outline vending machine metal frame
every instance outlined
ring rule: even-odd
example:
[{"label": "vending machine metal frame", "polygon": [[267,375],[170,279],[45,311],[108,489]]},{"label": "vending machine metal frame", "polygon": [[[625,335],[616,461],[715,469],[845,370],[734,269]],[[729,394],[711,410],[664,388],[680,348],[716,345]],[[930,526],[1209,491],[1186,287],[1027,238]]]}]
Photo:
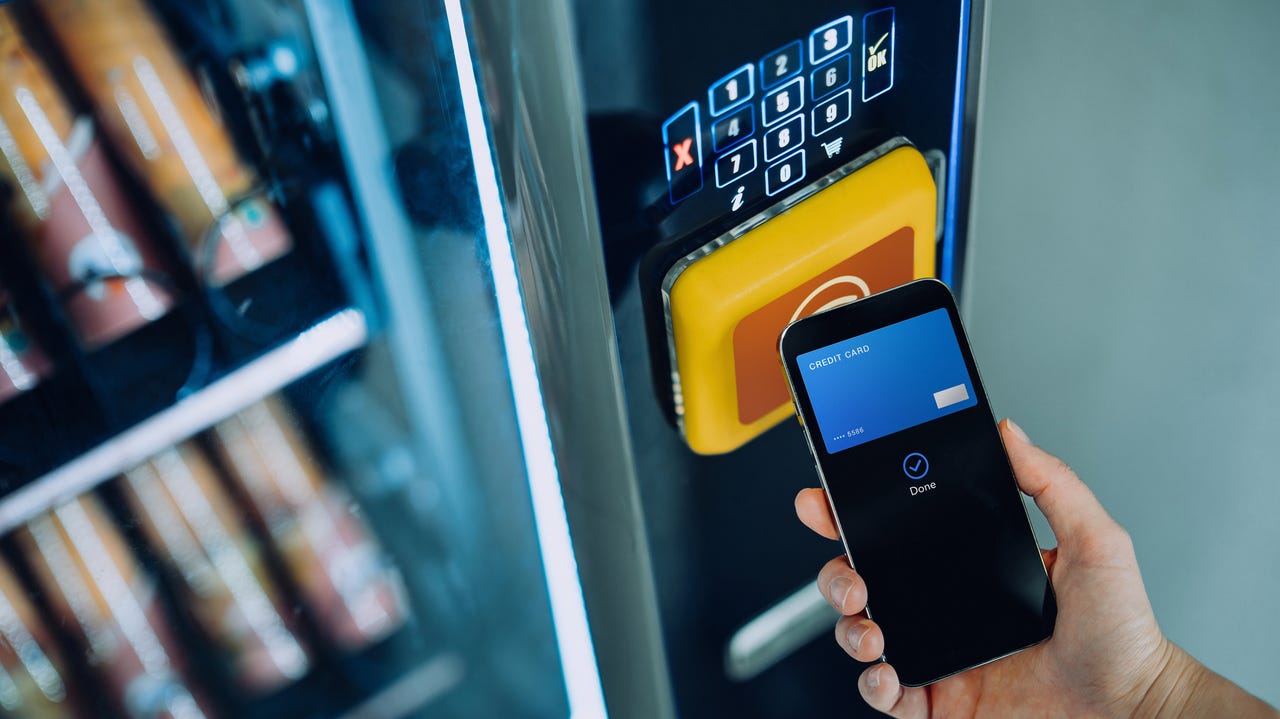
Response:
[{"label": "vending machine metal frame", "polygon": [[[475,0],[470,20],[482,91],[501,110],[489,113],[488,146],[493,154],[530,333],[529,340],[549,421],[550,439],[563,491],[608,709],[617,716],[675,716],[676,703],[658,608],[636,452],[634,428],[629,418],[617,334],[636,328],[618,328],[606,272],[580,65],[571,1],[540,3],[537,11],[504,0]],[[962,283],[978,108],[985,19],[984,0],[962,1],[962,32],[956,78],[958,88],[953,136],[959,163],[948,163],[945,233],[957,241],[947,243],[939,265],[958,291]],[[752,645],[763,648],[751,670],[757,674],[812,638],[833,618],[819,595],[803,589],[760,615]]]}]

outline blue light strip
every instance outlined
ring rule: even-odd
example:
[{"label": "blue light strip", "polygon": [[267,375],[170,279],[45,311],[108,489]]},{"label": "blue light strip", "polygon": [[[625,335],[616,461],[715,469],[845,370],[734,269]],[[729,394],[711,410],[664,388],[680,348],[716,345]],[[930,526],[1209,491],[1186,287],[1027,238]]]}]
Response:
[{"label": "blue light strip", "polygon": [[954,100],[950,155],[947,172],[946,222],[939,278],[949,285],[954,285],[955,269],[955,253],[958,194],[958,184],[960,173],[964,119],[963,115],[964,109],[968,48],[970,32],[970,0],[962,0],[961,8],[955,96]]},{"label": "blue light strip", "polygon": [[606,719],[606,706],[586,610],[545,405],[536,368],[531,337],[497,174],[489,142],[488,129],[462,8],[462,0],[444,0],[474,166],[503,339],[511,380],[517,421],[531,494],[532,504],[570,712],[570,719]]}]

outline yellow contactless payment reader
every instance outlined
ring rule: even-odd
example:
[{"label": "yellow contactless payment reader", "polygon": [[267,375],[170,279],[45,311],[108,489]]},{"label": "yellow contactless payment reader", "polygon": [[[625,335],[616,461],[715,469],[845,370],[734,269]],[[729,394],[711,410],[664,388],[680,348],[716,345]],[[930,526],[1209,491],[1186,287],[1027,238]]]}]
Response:
[{"label": "yellow contactless payment reader", "polygon": [[667,272],[663,285],[677,422],[689,447],[702,455],[730,452],[794,414],[776,348],[782,329],[792,321],[935,273],[937,195],[933,174],[921,153],[900,138],[837,170],[681,259]]}]

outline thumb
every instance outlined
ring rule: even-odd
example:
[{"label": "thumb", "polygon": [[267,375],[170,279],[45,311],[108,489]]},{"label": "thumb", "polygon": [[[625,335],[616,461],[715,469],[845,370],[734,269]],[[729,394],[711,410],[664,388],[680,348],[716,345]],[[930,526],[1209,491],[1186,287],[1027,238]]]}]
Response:
[{"label": "thumb", "polygon": [[1011,420],[1005,419],[1000,425],[1001,433],[1019,488],[1032,497],[1045,516],[1060,542],[1070,541],[1071,537],[1084,537],[1116,526],[1114,520],[1110,517],[1091,491],[1064,461],[1034,445],[1023,430]]}]

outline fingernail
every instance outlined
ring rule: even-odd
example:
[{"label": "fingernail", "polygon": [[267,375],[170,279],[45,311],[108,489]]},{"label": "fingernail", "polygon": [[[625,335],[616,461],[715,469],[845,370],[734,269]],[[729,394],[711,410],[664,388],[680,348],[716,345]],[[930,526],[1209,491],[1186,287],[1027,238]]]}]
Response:
[{"label": "fingernail", "polygon": [[868,628],[864,623],[860,622],[853,625],[847,632],[846,638],[849,648],[853,652],[857,652],[860,646],[861,639],[864,637],[868,630]]},{"label": "fingernail", "polygon": [[853,586],[853,582],[847,577],[841,576],[834,579],[829,586],[829,591],[831,600],[838,610],[843,610],[844,602]]},{"label": "fingernail", "polygon": [[874,667],[867,672],[867,684],[869,688],[874,689],[880,685],[880,675],[881,667],[879,666]]},{"label": "fingernail", "polygon": [[1006,418],[1006,423],[1010,430],[1021,440],[1026,443],[1030,444],[1031,442],[1028,436],[1022,428],[1011,419]]}]

